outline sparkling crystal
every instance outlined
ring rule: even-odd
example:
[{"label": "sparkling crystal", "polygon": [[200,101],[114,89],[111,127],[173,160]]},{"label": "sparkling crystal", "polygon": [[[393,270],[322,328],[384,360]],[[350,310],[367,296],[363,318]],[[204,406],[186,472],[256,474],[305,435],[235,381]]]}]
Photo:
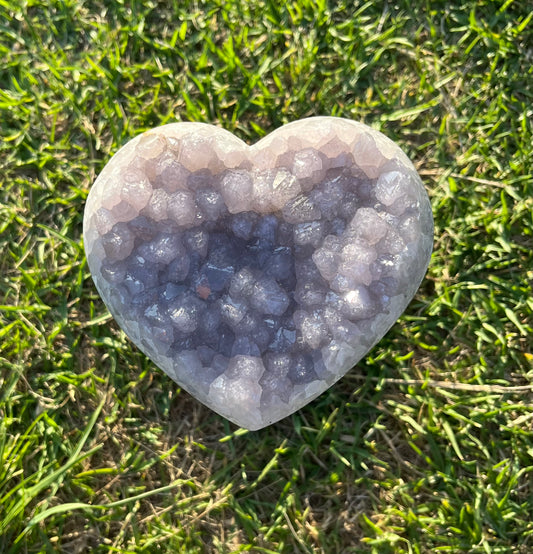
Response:
[{"label": "sparkling crystal", "polygon": [[283,418],[311,401],[351,368],[383,336],[409,303],[426,271],[432,249],[433,229],[429,200],[413,165],[396,145],[380,133],[364,125],[344,119],[321,117],[294,122],[281,128],[250,147],[226,131],[205,124],[179,123],[156,128],[132,140],[113,157],[95,182],[88,197],[84,219],[84,237],[89,266],[99,292],[116,319],[136,345],[178,383],[205,404],[241,426],[256,430]]}]

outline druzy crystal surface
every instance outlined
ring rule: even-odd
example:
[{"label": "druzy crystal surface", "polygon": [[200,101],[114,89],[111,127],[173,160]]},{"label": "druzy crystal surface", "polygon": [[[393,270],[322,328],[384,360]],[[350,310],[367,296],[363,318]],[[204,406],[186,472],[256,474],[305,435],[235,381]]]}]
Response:
[{"label": "druzy crystal surface", "polygon": [[424,276],[432,250],[433,226],[429,201],[418,174],[402,150],[382,134],[362,124],[340,118],[318,117],[287,124],[251,147],[223,129],[200,123],[177,123],[153,129],[130,141],[113,157],[92,186],[85,209],[84,238],[88,261],[95,284],[111,313],[133,342],[175,381],[207,406],[247,429],[259,429],[299,409],[332,385],[375,345],[405,309]]}]

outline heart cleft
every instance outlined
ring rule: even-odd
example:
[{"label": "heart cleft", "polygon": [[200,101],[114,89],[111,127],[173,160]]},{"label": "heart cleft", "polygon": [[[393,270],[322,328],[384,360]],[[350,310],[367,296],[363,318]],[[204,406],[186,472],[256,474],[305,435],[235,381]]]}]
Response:
[{"label": "heart cleft", "polygon": [[382,134],[362,124],[341,118],[315,117],[290,123],[250,146],[223,129],[200,123],[176,123],[153,129],[131,140],[112,158],[95,181],[87,200],[84,217],[84,241],[89,267],[99,293],[112,314],[131,340],[177,383],[210,408],[239,425],[255,431],[298,410],[336,382],[381,339],[411,301],[427,269],[432,251],[433,223],[429,199],[415,168],[399,147]]}]

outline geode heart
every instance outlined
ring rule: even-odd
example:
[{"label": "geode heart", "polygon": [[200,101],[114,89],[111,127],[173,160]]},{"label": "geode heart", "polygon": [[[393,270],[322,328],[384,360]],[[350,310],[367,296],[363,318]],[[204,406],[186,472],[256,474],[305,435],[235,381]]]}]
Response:
[{"label": "geode heart", "polygon": [[334,383],[374,346],[401,314],[416,291],[426,271],[432,249],[433,227],[430,203],[417,172],[402,151],[384,135],[362,124],[333,117],[317,117],[288,124],[250,147],[227,131],[201,123],[176,123],[151,130],[127,143],[108,163],[90,191],[84,215],[84,238],[88,261],[95,284],[111,313],[135,344],[181,386],[212,409],[241,426],[254,430],[275,422],[305,405]]}]

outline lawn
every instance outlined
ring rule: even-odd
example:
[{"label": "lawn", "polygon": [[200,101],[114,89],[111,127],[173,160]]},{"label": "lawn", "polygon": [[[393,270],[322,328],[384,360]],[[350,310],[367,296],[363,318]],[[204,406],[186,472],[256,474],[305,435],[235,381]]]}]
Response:
[{"label": "lawn", "polygon": [[[234,553],[531,553],[533,548],[533,16],[529,1],[454,0],[338,1],[208,0],[0,0],[0,553]],[[145,358],[120,331],[98,296],[88,270],[81,241],[83,206],[93,180],[121,145],[148,128],[182,119],[218,124],[251,143],[288,121],[314,115],[334,115],[363,121],[397,141],[415,163],[431,197],[435,220],[435,249],[427,277],[404,315],[368,356],[331,389],[296,414],[256,433],[239,429],[194,400]]]}]

